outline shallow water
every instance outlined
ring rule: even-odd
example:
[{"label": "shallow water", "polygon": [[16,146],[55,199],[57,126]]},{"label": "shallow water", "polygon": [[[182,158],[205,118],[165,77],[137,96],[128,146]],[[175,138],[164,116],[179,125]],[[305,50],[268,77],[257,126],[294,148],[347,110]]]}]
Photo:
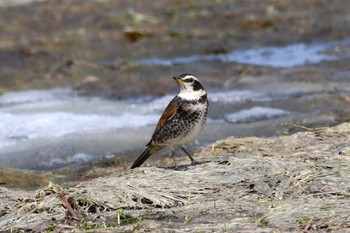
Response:
[{"label": "shallow water", "polygon": [[[52,89],[48,90],[32,90],[6,93],[0,96],[0,166],[40,169],[50,169],[73,163],[84,162],[109,157],[113,154],[133,159],[140,153],[150,138],[159,117],[163,110],[176,93],[160,97],[141,96],[135,99],[113,100],[95,96],[82,96],[72,89]],[[205,128],[197,140],[187,145],[191,149],[197,148],[210,142],[230,136],[270,136],[289,132],[289,123],[314,126],[330,125],[339,121],[339,112],[346,112],[346,105],[337,99],[341,95],[349,96],[350,92],[350,85],[347,71],[341,71],[326,82],[285,81],[279,77],[275,78],[261,76],[257,79],[247,77],[242,80],[246,83],[239,88],[227,82],[222,84],[222,88],[213,90],[206,85],[210,103],[209,118]],[[349,56],[346,49],[336,49],[342,47],[348,49],[349,40],[309,45],[301,44],[282,47],[267,47],[255,49],[239,50],[223,55],[192,56],[172,59],[148,58],[135,61],[146,65],[171,65],[181,62],[194,62],[199,60],[227,62],[236,61],[250,64],[277,67],[291,67],[320,62],[326,60],[343,59]]]}]

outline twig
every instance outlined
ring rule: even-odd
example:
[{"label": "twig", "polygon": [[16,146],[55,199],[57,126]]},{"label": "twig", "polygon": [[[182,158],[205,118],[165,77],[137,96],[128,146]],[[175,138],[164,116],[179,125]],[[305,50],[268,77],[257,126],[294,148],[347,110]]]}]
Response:
[{"label": "twig", "polygon": [[62,193],[64,192],[60,193],[59,192],[58,197],[62,202],[67,209],[69,214],[74,218],[78,218],[77,217],[71,205],[65,195],[66,195],[66,193]]}]

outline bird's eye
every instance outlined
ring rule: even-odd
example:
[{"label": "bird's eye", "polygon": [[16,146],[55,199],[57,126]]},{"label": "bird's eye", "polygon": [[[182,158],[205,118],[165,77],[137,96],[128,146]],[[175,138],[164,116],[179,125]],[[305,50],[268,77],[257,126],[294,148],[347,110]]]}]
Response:
[{"label": "bird's eye", "polygon": [[186,82],[191,82],[189,83],[193,82],[193,78],[188,78],[190,79],[186,79]]}]

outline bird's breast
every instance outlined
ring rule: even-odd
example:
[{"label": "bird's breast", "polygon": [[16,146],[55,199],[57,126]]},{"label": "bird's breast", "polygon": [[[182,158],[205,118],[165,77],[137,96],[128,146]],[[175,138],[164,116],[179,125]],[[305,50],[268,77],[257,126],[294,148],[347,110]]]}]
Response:
[{"label": "bird's breast", "polygon": [[184,110],[186,110],[183,112],[186,112],[186,116],[182,116],[184,117],[184,126],[185,130],[183,132],[182,136],[177,139],[179,139],[176,144],[185,144],[190,141],[194,140],[199,134],[202,130],[205,124],[206,120],[208,107],[207,103],[197,103],[195,104],[188,104]]}]

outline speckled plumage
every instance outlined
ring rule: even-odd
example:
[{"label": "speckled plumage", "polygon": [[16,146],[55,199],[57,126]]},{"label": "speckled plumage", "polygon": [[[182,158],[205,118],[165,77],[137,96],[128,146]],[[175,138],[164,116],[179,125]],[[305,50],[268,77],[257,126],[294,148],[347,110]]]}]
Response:
[{"label": "speckled plumage", "polygon": [[[178,146],[187,154],[193,163],[196,162],[188,152],[183,147],[183,145],[196,138],[203,128],[205,124],[208,111],[208,102],[206,92],[196,77],[190,74],[184,74],[174,78],[178,83],[180,91],[178,95],[173,98],[164,111],[160,118],[152,137],[145,150],[134,163],[131,168],[139,167],[151,154],[160,149],[167,146],[172,146],[170,147]],[[174,151],[172,150],[174,156]]]},{"label": "speckled plumage", "polygon": [[208,110],[208,104],[206,98],[202,102],[190,100],[192,101],[182,99],[181,97],[176,96],[172,101],[178,102],[179,106],[178,110],[172,118],[168,120],[167,124],[165,125],[153,134],[151,142],[155,142],[155,143],[160,145],[164,144],[165,146],[170,145],[181,145],[185,144],[195,138],[197,134],[187,140],[186,141],[186,137],[197,127],[199,127],[198,133],[202,130],[206,121],[207,114]]}]

